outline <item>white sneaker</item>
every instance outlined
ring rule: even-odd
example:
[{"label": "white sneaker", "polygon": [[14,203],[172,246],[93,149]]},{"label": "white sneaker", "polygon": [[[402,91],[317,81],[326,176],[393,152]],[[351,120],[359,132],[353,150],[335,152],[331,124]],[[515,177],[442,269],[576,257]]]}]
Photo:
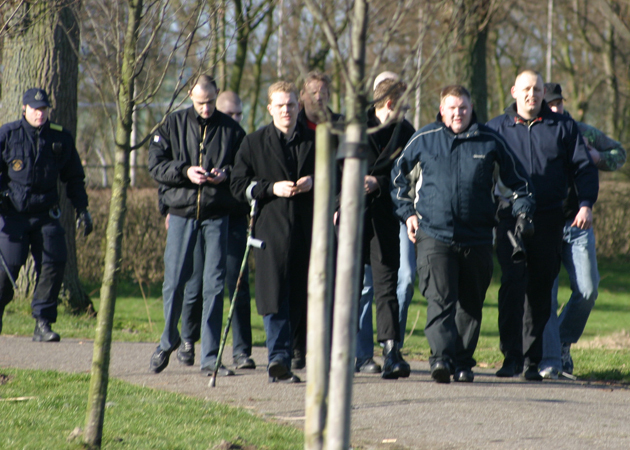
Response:
[{"label": "white sneaker", "polygon": [[540,370],[539,374],[545,379],[558,379],[559,375],[559,371],[556,369],[552,367],[548,367],[541,370]]}]

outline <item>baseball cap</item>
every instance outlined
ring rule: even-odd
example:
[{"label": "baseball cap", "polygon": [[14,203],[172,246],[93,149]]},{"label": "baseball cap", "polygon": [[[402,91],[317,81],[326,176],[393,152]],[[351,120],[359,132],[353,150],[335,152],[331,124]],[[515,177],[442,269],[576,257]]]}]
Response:
[{"label": "baseball cap", "polygon": [[562,95],[562,88],[560,84],[556,83],[545,83],[544,86],[546,91],[545,93],[544,100],[548,103],[560,99],[564,100],[564,97]]},{"label": "baseball cap", "polygon": [[23,105],[28,105],[33,108],[50,107],[47,93],[43,89],[35,88],[30,88],[24,93],[23,98]]}]

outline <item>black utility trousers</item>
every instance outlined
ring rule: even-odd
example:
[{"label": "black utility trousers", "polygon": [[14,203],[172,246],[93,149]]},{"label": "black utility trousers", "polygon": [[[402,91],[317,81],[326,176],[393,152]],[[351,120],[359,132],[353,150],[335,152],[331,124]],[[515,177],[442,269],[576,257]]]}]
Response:
[{"label": "black utility trousers", "polygon": [[430,362],[432,367],[437,361],[447,362],[452,370],[470,369],[476,365],[473,355],[478,341],[482,316],[482,308],[491,279],[493,270],[492,245],[461,246],[447,243],[431,238],[420,229],[417,236],[417,262],[420,291],[427,300],[427,318],[425,333],[431,348]]},{"label": "black utility trousers", "polygon": [[516,263],[511,258],[513,248],[507,236],[507,230],[514,232],[516,219],[504,210],[499,212],[500,222],[497,228],[497,257],[502,270],[501,284],[498,300],[499,314],[498,318],[501,350],[507,360],[515,361],[519,365],[538,364],[542,358],[542,338],[544,329],[550,315],[552,287],[560,269],[562,238],[564,219],[561,208],[536,213],[533,218],[535,231],[533,236],[524,240],[527,255],[525,261]]}]

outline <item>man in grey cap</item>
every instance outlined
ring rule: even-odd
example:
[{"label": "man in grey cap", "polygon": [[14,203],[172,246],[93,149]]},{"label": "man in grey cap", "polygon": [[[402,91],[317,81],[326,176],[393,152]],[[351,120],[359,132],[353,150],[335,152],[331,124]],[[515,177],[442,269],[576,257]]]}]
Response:
[{"label": "man in grey cap", "polygon": [[[577,212],[577,198],[575,189],[572,185],[569,196],[564,203],[565,222],[564,226],[561,259],[569,275],[572,293],[561,314],[557,315],[558,302],[557,298],[558,282],[557,277],[552,294],[551,314],[543,335],[543,358],[540,364],[540,373],[544,378],[556,379],[560,373],[573,374],[573,362],[570,352],[571,343],[576,343],[581,336],[598,294],[599,275],[597,265],[595,245],[595,237],[592,227],[586,230],[571,226]],[[602,171],[615,171],[621,168],[626,160],[626,152],[620,143],[608,137],[598,129],[582,122],[576,122],[592,159],[597,168]],[[545,83],[545,100],[553,112],[570,116],[564,109],[564,102],[561,85],[556,83]]]},{"label": "man in grey cap", "polygon": [[5,307],[13,298],[15,285],[20,269],[25,263],[30,249],[34,261],[37,279],[32,301],[32,315],[36,322],[33,341],[44,342],[60,341],[60,336],[50,328],[57,318],[57,301],[62,282],[67,253],[64,236],[65,232],[60,223],[58,181],[65,183],[67,195],[77,212],[77,227],[84,225],[84,237],[92,231],[92,220],[87,210],[88,200],[84,184],[84,171],[72,137],[69,131],[48,120],[50,103],[44,89],[30,88],[23,95],[23,117],[19,120],[0,127],[0,332],[2,329],[2,317]]}]

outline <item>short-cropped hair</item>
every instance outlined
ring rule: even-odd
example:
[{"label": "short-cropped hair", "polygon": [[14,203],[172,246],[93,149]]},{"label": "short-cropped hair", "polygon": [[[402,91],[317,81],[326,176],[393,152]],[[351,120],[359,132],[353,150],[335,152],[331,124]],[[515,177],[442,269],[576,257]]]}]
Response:
[{"label": "short-cropped hair", "polygon": [[460,85],[450,85],[443,88],[440,95],[440,103],[441,105],[448,96],[452,96],[461,98],[462,97],[466,97],[471,102],[471,96],[468,90],[464,87]]},{"label": "short-cropped hair", "polygon": [[211,86],[217,91],[217,85],[215,80],[212,76],[205,74],[200,74],[194,81],[190,89],[192,89],[196,86],[200,86],[203,91],[209,91]]},{"label": "short-cropped hair", "polygon": [[314,81],[318,81],[324,83],[330,92],[330,87],[331,81],[330,77],[324,73],[318,70],[313,70],[308,73],[304,79],[303,85],[302,89],[306,89],[308,84]]},{"label": "short-cropped hair", "polygon": [[298,97],[298,91],[296,87],[293,83],[285,81],[278,81],[269,86],[268,91],[268,103],[271,104],[271,98],[272,94],[277,92],[294,93],[296,100]]},{"label": "short-cropped hair", "polygon": [[374,106],[376,110],[384,107],[390,99],[394,105],[398,102],[406,90],[408,85],[402,81],[398,81],[394,79],[388,78],[379,83],[374,91]]}]

